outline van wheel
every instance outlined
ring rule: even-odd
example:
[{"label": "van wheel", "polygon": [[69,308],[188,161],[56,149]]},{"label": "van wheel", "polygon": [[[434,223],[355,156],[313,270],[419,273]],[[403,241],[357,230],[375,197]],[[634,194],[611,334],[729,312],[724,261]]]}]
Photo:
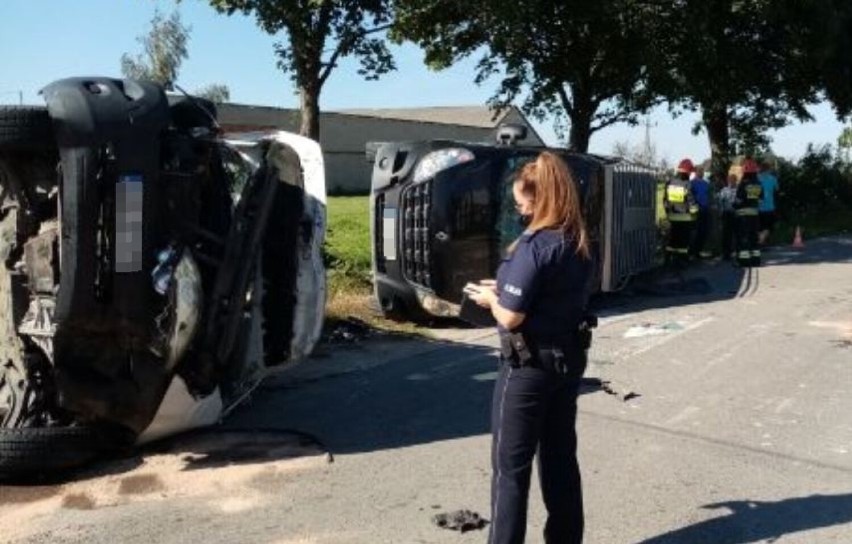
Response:
[{"label": "van wheel", "polygon": [[392,294],[386,295],[374,294],[374,298],[379,311],[384,318],[392,321],[401,322],[409,322],[423,326],[428,325],[438,319],[424,310],[419,305],[407,303],[399,296]]},{"label": "van wheel", "polygon": [[0,479],[21,477],[79,467],[93,461],[105,453],[111,451],[116,452],[133,444],[133,433],[124,429],[117,429],[108,432],[104,427],[90,425],[29,428],[0,429]]},{"label": "van wheel", "polygon": [[27,150],[51,148],[55,147],[55,141],[52,130],[51,120],[46,107],[15,106],[0,106],[0,150]]}]

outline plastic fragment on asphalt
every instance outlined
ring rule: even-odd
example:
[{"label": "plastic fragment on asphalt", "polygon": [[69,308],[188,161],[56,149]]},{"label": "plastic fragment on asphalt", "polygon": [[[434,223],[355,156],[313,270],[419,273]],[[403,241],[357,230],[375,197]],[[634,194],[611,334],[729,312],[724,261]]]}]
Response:
[{"label": "plastic fragment on asphalt", "polygon": [[480,530],[487,526],[489,522],[481,517],[478,513],[467,510],[458,510],[452,512],[436,514],[432,519],[435,524],[439,527],[451,530],[456,530],[463,533],[472,530]]},{"label": "plastic fragment on asphalt", "polygon": [[641,397],[641,394],[628,389],[617,390],[612,386],[610,381],[595,377],[584,377],[581,381],[580,390],[581,394],[601,390],[610,395],[615,396],[624,402]]},{"label": "plastic fragment on asphalt", "polygon": [[624,338],[635,338],[667,334],[673,332],[684,330],[684,325],[678,322],[670,322],[659,325],[650,323],[645,323],[641,325],[630,327],[624,334]]}]

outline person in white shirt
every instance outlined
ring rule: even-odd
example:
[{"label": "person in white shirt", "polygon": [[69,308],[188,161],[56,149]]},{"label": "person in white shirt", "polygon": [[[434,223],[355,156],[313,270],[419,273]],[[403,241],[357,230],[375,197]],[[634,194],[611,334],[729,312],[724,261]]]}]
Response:
[{"label": "person in white shirt", "polygon": [[727,181],[727,185],[717,193],[717,201],[722,214],[721,255],[724,260],[731,260],[735,250],[734,246],[736,229],[736,218],[733,206],[736,198],[737,183],[737,179],[734,174],[730,174]]}]

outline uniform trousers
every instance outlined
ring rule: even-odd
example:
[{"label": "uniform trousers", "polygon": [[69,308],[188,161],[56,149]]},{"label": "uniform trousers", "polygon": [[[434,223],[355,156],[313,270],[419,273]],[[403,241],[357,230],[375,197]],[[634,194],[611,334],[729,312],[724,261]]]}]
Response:
[{"label": "uniform trousers", "polygon": [[742,266],[760,266],[761,252],[758,245],[759,221],[757,214],[752,215],[739,215],[737,218],[737,257],[738,263]]},{"label": "uniform trousers", "polygon": [[697,214],[695,224],[695,231],[690,249],[690,255],[694,257],[702,257],[706,255],[705,247],[710,230],[711,218],[710,209],[700,209]]},{"label": "uniform trousers", "polygon": [[[576,455],[577,443],[575,426],[579,385],[586,363],[586,353],[578,348],[571,351],[563,362],[556,359],[565,357],[561,351],[538,349],[537,363],[532,366],[516,367],[503,358],[495,387],[492,408],[492,519],[488,544],[519,544],[524,542],[526,530],[528,499],[533,460],[537,452],[538,472],[543,498],[548,514],[544,530],[544,542],[551,544],[574,544],[582,542],[584,523],[581,477]],[[554,365],[566,363],[567,372],[556,372]]]},{"label": "uniform trousers", "polygon": [[670,226],[669,237],[666,249],[666,253],[670,260],[677,262],[687,260],[695,225],[695,220],[670,220]]},{"label": "uniform trousers", "polygon": [[724,211],[722,215],[721,251],[723,259],[727,259],[731,258],[734,251],[736,230],[736,217],[733,211]]}]

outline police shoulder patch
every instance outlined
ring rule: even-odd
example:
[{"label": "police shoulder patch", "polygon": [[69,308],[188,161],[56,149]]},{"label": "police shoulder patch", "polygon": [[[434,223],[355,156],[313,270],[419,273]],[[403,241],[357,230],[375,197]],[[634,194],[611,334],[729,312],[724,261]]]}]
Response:
[{"label": "police shoulder patch", "polygon": [[522,289],[513,285],[506,283],[503,288],[506,292],[515,296],[521,296],[523,293]]}]

